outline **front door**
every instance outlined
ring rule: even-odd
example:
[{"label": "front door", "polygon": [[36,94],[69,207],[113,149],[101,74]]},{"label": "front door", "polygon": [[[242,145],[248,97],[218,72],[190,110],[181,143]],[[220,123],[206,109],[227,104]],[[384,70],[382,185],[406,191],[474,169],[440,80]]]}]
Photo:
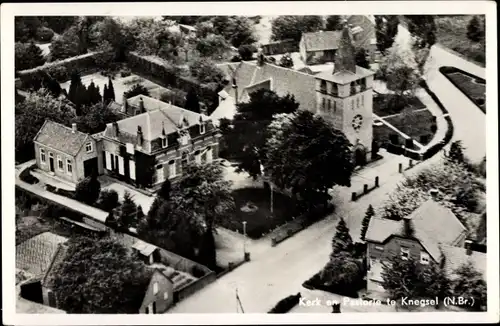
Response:
[{"label": "front door", "polygon": [[84,161],[84,176],[87,177],[92,175],[93,174],[97,175],[98,169],[98,161],[97,157],[95,158],[94,158]]},{"label": "front door", "polygon": [[54,160],[53,153],[49,153],[49,164],[50,170],[51,172],[55,172],[55,165]]}]

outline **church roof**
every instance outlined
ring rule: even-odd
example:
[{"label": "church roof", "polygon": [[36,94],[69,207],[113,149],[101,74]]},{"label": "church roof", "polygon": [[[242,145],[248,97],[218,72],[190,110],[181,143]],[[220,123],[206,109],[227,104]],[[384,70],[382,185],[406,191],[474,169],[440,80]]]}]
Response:
[{"label": "church roof", "polygon": [[350,71],[344,70],[337,72],[332,74],[332,70],[323,71],[313,76],[316,78],[321,79],[333,82],[339,84],[347,84],[351,82],[365,77],[370,76],[375,74],[374,72],[368,69],[357,66],[355,68],[355,73]]}]

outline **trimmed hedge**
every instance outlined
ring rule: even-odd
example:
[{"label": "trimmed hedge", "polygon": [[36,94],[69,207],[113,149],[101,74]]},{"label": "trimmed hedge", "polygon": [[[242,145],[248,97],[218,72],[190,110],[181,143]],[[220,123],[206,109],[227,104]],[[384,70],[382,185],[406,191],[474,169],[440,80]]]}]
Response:
[{"label": "trimmed hedge", "polygon": [[28,168],[24,169],[20,174],[19,176],[21,180],[29,184],[35,184],[39,183],[39,180],[31,174],[31,172],[36,166],[37,165],[33,165]]},{"label": "trimmed hedge", "polygon": [[431,97],[436,103],[444,114],[448,113],[448,111],[444,106],[437,96],[428,86],[425,80],[421,80],[419,84]]},{"label": "trimmed hedge", "polygon": [[320,290],[345,296],[353,298],[359,298],[358,290],[365,286],[361,284],[354,285],[350,287],[330,286],[325,285],[321,278],[321,272],[318,272],[311,277],[302,284],[303,287],[310,290]]},{"label": "trimmed hedge", "polygon": [[288,312],[299,303],[301,296],[300,292],[295,295],[291,295],[279,301],[268,313],[286,313]]},{"label": "trimmed hedge", "polygon": [[472,102],[484,113],[486,114],[486,109],[487,108],[480,106],[484,104],[479,103],[477,99],[472,97],[471,97],[469,93],[463,90],[464,86],[465,85],[460,85],[456,83],[453,79],[448,76],[448,74],[453,73],[459,73],[474,79],[483,84],[487,82],[482,78],[474,75],[460,69],[453,67],[445,66],[439,68],[440,73],[442,73],[448,80],[450,82],[459,90]]}]

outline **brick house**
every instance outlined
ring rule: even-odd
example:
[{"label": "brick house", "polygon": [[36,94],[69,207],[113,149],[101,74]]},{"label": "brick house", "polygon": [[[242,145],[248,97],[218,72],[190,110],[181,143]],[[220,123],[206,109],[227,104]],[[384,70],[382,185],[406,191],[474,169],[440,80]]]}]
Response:
[{"label": "brick house", "polygon": [[192,161],[199,163],[212,162],[218,155],[218,143],[220,135],[210,118],[205,115],[180,108],[155,99],[140,95],[128,100],[128,105],[124,106],[127,111],[133,112],[137,106],[144,113],[134,112],[135,115],[107,125],[100,139],[104,172],[124,181],[139,186],[156,188],[167,179],[175,182],[182,174],[183,166]]},{"label": "brick house", "polygon": [[71,183],[77,183],[94,172],[98,174],[102,172],[98,160],[98,151],[96,139],[90,135],[77,130],[77,126],[74,122],[71,128],[49,120],[46,120],[34,139],[35,155],[37,167],[41,170],[65,180]]},{"label": "brick house", "polygon": [[[428,264],[432,261],[438,264],[445,257],[445,269],[449,275],[453,275],[454,268],[471,259],[480,271],[485,271],[485,254],[471,251],[470,246],[470,241],[466,240],[467,232],[465,227],[449,209],[442,206],[432,198],[424,203],[411,214],[400,221],[378,218],[372,218],[369,224],[365,238],[367,245],[367,263],[368,267],[367,280],[367,291],[384,293],[383,282],[381,274],[383,264],[387,264],[388,260],[396,255],[400,255],[402,259],[413,259],[422,264]],[[407,234],[405,224],[409,224],[414,231],[412,235]]]}]

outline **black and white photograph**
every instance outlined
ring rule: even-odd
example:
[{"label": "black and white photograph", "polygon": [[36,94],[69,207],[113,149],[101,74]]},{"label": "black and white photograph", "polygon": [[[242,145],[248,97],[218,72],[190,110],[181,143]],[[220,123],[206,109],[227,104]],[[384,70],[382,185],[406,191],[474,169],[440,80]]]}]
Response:
[{"label": "black and white photograph", "polygon": [[19,325],[164,323],[240,323],[250,316],[261,325],[275,322],[330,323],[361,320],[369,323],[427,321],[498,321],[498,133],[496,3],[485,1],[390,2],[315,2],[117,3],[2,4],[2,210],[4,322]]}]

